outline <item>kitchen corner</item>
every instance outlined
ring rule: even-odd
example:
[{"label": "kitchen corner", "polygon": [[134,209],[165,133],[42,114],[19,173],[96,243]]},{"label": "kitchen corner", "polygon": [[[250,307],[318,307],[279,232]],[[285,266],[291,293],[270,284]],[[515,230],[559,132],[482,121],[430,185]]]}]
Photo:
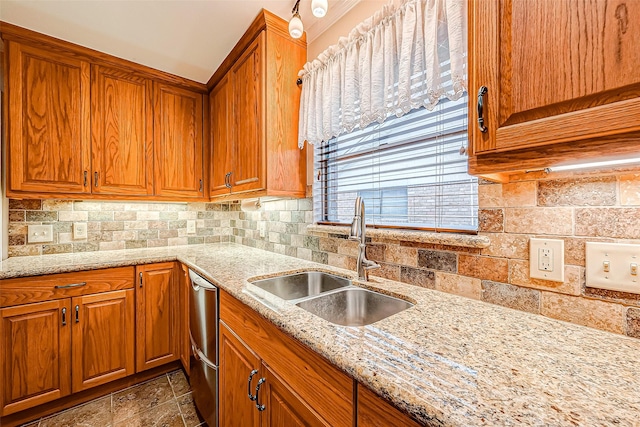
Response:
[{"label": "kitchen corner", "polygon": [[635,425],[640,405],[636,398],[640,383],[636,368],[640,345],[637,340],[461,297],[375,277],[365,286],[415,302],[415,306],[372,325],[361,327],[344,327],[332,324],[293,305],[282,303],[276,312],[245,291],[248,281],[287,272],[322,270],[353,278],[354,272],[232,243],[77,254],[65,254],[12,258],[2,263],[0,277],[4,279],[23,276],[172,261],[184,263],[287,333],[319,354],[360,383],[373,390],[427,425],[499,425],[523,423],[529,425]]}]

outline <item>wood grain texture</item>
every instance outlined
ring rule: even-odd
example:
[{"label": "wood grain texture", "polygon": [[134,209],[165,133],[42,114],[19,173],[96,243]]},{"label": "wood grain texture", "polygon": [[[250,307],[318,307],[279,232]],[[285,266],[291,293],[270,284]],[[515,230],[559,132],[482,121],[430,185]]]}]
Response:
[{"label": "wood grain texture", "polygon": [[233,86],[233,169],[230,177],[233,193],[261,189],[265,187],[265,101],[264,97],[265,77],[265,35],[263,31],[235,63],[230,72],[230,76]]},{"label": "wood grain texture", "polygon": [[211,132],[211,139],[210,141],[212,148],[210,187],[210,197],[229,194],[230,190],[226,185],[227,174],[233,170],[233,162],[232,155],[233,149],[232,120],[234,108],[232,92],[232,85],[230,81],[229,75],[226,75],[211,92],[209,96]]},{"label": "wood grain texture", "polygon": [[[255,407],[254,402],[249,399],[247,394],[248,380],[251,371],[261,369],[261,359],[237,337],[224,323],[220,321],[219,334],[219,355],[220,359],[219,396],[219,426],[224,427],[258,427],[260,423],[260,414]],[[260,371],[253,376],[252,387],[252,394],[255,393],[255,387],[260,377]]]},{"label": "wood grain texture", "polygon": [[393,426],[416,427],[421,425],[367,388],[359,384],[358,385],[357,410],[357,425],[360,427],[382,427]]},{"label": "wood grain texture", "polygon": [[231,330],[252,349],[256,351],[262,360],[326,422],[333,426],[352,426],[354,414],[353,389],[353,380],[319,355],[287,335],[261,316],[222,290],[220,296],[220,317]]},{"label": "wood grain texture", "polygon": [[84,173],[89,170],[90,158],[90,67],[88,62],[55,54],[41,49],[9,42],[7,47],[9,52],[8,95],[9,100],[8,161],[8,196],[12,191],[55,192],[82,194],[89,193],[90,188],[84,185]]},{"label": "wood grain texture", "polygon": [[295,391],[283,381],[280,378],[274,371],[267,366],[263,364],[263,373],[266,380],[259,392],[259,403],[265,405],[265,409],[263,415],[262,426],[277,427],[330,427],[330,424],[325,421],[308,405],[299,397]]},{"label": "wood grain texture", "polygon": [[191,90],[203,93],[207,91],[206,85],[198,82],[155,69],[72,43],[30,30],[0,20],[0,34],[3,40],[11,40],[35,46],[51,52],[58,53],[95,64],[122,69],[126,69],[130,72],[144,74],[146,77],[159,80]]},{"label": "wood grain texture", "polygon": [[118,69],[94,65],[92,69],[92,123],[92,176],[91,183],[92,193],[145,196],[153,194],[153,138],[152,81],[142,76]]},{"label": "wood grain texture", "polygon": [[173,262],[137,266],[136,270],[138,281],[142,273],[142,282],[136,285],[136,372],[156,367],[180,358],[179,319],[177,311],[178,297],[178,289],[175,274],[175,266]]},{"label": "wood grain texture", "polygon": [[[37,276],[0,280],[0,306],[4,307],[63,298],[71,297],[115,290],[130,289],[134,287],[134,267],[120,267],[115,268]],[[56,289],[56,286],[64,286],[81,283],[86,285],[76,287]]]},{"label": "wood grain texture", "polygon": [[[135,372],[134,344],[135,336],[135,314],[134,289],[74,297],[71,304],[73,313],[72,334],[72,389],[74,393],[131,375]],[[78,315],[76,320],[75,310],[77,306]]]},{"label": "wood grain texture", "polygon": [[[0,399],[2,406],[1,415],[5,416],[68,395],[71,391],[71,367],[70,363],[71,327],[70,299],[59,300],[0,309],[1,320],[0,327],[0,365],[2,372]],[[66,325],[62,324],[62,309],[66,309]]]},{"label": "wood grain texture", "polygon": [[[469,42],[470,46],[470,131],[474,153],[479,155],[500,150],[508,151],[571,141],[591,141],[616,135],[621,138],[640,129],[640,76],[637,72],[640,62],[640,53],[634,41],[640,37],[640,3],[621,0],[604,0],[596,2],[573,0],[542,2],[531,0],[502,0],[498,2],[471,1],[469,6],[470,20]],[[488,86],[484,111],[489,131],[482,135],[477,129],[476,94],[481,85]]]},{"label": "wood grain texture", "polygon": [[190,323],[189,318],[190,312],[189,295],[191,291],[191,283],[188,272],[188,267],[183,264],[179,264],[179,284],[180,288],[179,293],[179,308],[178,312],[180,317],[180,324],[179,328],[180,338],[180,358],[184,371],[188,377],[190,374],[190,359],[191,355],[190,330]]},{"label": "wood grain texture", "polygon": [[161,83],[156,82],[154,91],[155,101],[154,116],[155,192],[156,196],[181,197],[187,197],[197,199],[204,199],[203,117],[203,99],[201,94]]}]

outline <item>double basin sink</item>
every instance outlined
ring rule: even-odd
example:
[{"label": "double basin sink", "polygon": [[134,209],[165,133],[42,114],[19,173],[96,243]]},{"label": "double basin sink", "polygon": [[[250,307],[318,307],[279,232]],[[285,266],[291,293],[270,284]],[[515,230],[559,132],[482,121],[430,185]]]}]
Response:
[{"label": "double basin sink", "polygon": [[363,326],[376,322],[413,306],[413,304],[406,301],[369,290],[354,286],[349,279],[318,271],[310,271],[294,274],[279,276],[252,282],[252,285],[257,287],[284,300],[288,301],[332,323],[345,326]]}]

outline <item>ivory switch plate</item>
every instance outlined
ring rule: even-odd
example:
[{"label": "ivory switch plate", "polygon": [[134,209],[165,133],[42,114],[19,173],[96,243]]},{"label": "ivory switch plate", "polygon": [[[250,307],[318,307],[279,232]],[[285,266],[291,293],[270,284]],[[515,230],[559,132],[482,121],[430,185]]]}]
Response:
[{"label": "ivory switch plate", "polygon": [[530,277],[540,279],[559,282],[564,282],[564,241],[557,239],[548,239],[530,238]]},{"label": "ivory switch plate", "polygon": [[87,237],[87,223],[85,222],[76,222],[74,223],[73,224],[73,239],[86,239]]},{"label": "ivory switch plate", "polygon": [[52,225],[28,225],[28,243],[44,243],[53,241]]},{"label": "ivory switch plate", "polygon": [[634,244],[602,243],[586,242],[586,286],[591,287],[640,294],[640,282],[638,265],[640,264],[640,245]]}]

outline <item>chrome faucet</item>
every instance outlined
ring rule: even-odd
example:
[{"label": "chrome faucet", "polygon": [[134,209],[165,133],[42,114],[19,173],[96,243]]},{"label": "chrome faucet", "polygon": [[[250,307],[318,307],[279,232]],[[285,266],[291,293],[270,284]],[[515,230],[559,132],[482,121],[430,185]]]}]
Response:
[{"label": "chrome faucet", "polygon": [[359,241],[359,248],[357,262],[357,268],[358,278],[361,280],[368,281],[368,271],[372,269],[380,268],[380,265],[373,261],[366,259],[366,252],[365,234],[366,230],[365,217],[365,209],[364,202],[360,196],[357,196],[355,203],[355,209],[353,221],[351,227],[349,238],[351,240]]}]

